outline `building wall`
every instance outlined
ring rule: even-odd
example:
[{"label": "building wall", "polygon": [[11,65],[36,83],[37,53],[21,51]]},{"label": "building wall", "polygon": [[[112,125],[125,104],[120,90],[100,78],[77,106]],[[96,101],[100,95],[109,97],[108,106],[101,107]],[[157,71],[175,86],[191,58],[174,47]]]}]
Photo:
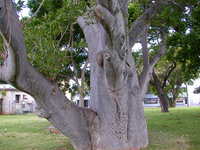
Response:
[{"label": "building wall", "polygon": [[13,106],[12,108],[13,104],[13,100],[10,98],[8,98],[12,96],[11,92],[6,92],[6,95],[5,96],[1,94],[1,98],[3,99],[3,105],[2,106],[3,114],[8,114],[13,112]]},{"label": "building wall", "polygon": [[194,93],[195,89],[199,87],[200,83],[200,78],[192,81],[194,82],[193,85],[188,85],[188,93],[189,105],[192,106],[200,106],[200,94],[196,94]]},{"label": "building wall", "polygon": [[[5,114],[19,114],[27,112],[35,112],[36,103],[35,102],[33,98],[29,95],[23,92],[22,92],[15,90],[8,90],[10,91],[6,91],[6,95],[5,95],[1,93],[0,94],[0,98],[4,99],[3,100],[3,109],[2,113]],[[19,95],[19,101],[16,100],[16,95]]]}]

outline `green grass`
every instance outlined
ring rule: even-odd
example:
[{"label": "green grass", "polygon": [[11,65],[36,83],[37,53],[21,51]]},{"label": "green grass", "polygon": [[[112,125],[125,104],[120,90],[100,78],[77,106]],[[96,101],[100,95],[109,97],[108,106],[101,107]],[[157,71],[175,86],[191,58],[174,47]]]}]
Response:
[{"label": "green grass", "polygon": [[[196,107],[194,108],[179,108],[171,109],[169,113],[161,113],[159,108],[149,109],[151,108],[145,109],[145,115],[147,119],[149,133],[150,145],[144,150],[200,150],[200,108]],[[47,129],[50,124],[44,119],[42,119],[34,115],[7,115],[3,116],[0,116],[0,150],[73,150],[67,138],[63,136],[50,133]]]},{"label": "green grass", "polygon": [[68,141],[69,141],[67,138],[61,135],[56,135],[49,132],[47,128],[50,124],[44,119],[42,119],[34,115],[7,115],[3,116],[0,116],[0,150],[73,150],[71,146]]},{"label": "green grass", "polygon": [[161,114],[160,109],[145,109],[145,115],[147,120],[149,133],[150,144],[146,150],[200,150],[200,109],[199,107],[195,107],[193,108],[178,108],[170,109],[170,113],[162,113]]}]

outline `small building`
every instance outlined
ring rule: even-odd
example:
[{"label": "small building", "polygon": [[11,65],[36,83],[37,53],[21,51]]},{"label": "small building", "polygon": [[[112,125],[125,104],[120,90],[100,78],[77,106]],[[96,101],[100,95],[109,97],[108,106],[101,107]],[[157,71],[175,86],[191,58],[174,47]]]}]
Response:
[{"label": "small building", "polygon": [[[84,99],[84,100],[83,104],[85,108],[89,108],[89,99],[90,97],[89,96],[85,96]],[[78,93],[75,97],[74,95],[73,102],[79,106],[80,106],[80,99]]]},{"label": "small building", "polygon": [[193,85],[188,85],[188,94],[189,106],[200,106],[200,92],[199,94],[200,88],[199,84],[200,82],[200,78],[199,78],[195,80],[193,80]]},{"label": "small building", "polygon": [[36,106],[36,104],[34,98],[29,95],[28,94],[21,91],[20,91],[12,86],[8,84],[0,84],[0,114],[19,114],[26,113],[35,112]]},{"label": "small building", "polygon": [[[144,107],[160,107],[160,100],[158,96],[150,93],[148,93],[145,95],[144,102]],[[176,106],[186,106],[187,104],[187,97],[183,94],[179,96],[176,100]]]},{"label": "small building", "polygon": [[159,101],[159,97],[156,95],[149,93],[145,95],[144,102],[144,107],[159,107],[160,105]]}]

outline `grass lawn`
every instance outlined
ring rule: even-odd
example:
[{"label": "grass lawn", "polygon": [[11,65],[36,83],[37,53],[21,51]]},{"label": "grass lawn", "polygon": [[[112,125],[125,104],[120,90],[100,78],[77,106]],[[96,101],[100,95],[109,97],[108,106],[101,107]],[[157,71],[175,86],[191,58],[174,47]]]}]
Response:
[{"label": "grass lawn", "polygon": [[150,143],[149,147],[144,150],[200,150],[200,107],[195,107],[193,108],[176,108],[170,109],[170,113],[162,113],[161,114],[160,109],[145,109],[145,115],[147,120],[149,133],[149,137]]},{"label": "grass lawn", "polygon": [[50,133],[47,128],[51,125],[44,119],[42,119],[34,115],[28,115],[6,115],[0,116],[0,150],[73,150],[66,137],[63,136]]},{"label": "grass lawn", "polygon": [[[160,109],[149,109],[151,108],[145,109],[145,115],[147,119],[149,132],[150,145],[144,150],[200,150],[200,108],[196,107],[194,108],[179,108],[171,109],[169,113],[160,113]],[[44,119],[39,118],[34,115],[7,115],[3,116],[0,116],[0,150],[73,150],[67,138],[63,136],[50,133],[47,129],[50,124]]]}]

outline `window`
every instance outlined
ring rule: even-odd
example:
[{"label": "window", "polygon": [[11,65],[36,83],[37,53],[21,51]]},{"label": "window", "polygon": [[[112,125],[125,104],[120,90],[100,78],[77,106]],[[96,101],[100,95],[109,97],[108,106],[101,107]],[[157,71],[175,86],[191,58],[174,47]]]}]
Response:
[{"label": "window", "polygon": [[81,100],[77,100],[77,105],[79,105],[80,101]]},{"label": "window", "polygon": [[88,107],[88,100],[84,100],[84,107]]},{"label": "window", "polygon": [[27,96],[25,95],[23,95],[23,99],[26,100],[27,98]]},{"label": "window", "polygon": [[15,102],[18,103],[19,103],[20,99],[20,95],[16,94],[18,95],[15,95]]}]

